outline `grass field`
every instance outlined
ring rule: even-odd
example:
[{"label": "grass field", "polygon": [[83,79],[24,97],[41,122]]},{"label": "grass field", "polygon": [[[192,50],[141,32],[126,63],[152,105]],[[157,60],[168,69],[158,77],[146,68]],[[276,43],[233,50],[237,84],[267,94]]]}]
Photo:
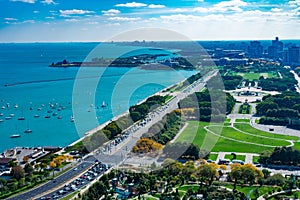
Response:
[{"label": "grass field", "polygon": [[238,75],[243,76],[244,79],[248,79],[249,81],[258,80],[260,76],[264,76],[266,78],[271,78],[278,77],[278,73],[276,72],[262,73],[258,73],[251,72],[247,73],[231,73],[228,75]]},{"label": "grass field", "polygon": [[250,119],[235,119],[235,122],[241,122],[250,123]]},{"label": "grass field", "polygon": [[210,160],[215,161],[217,160],[218,154],[210,154],[209,157]]},{"label": "grass field", "polygon": [[[264,138],[248,135],[241,132],[235,130],[229,127],[224,127],[221,133],[221,135],[243,141],[246,141],[258,144],[258,145],[242,143],[243,142],[234,141],[224,138],[222,138],[211,133],[206,131],[203,127],[211,125],[207,122],[189,121],[187,127],[181,134],[177,139],[176,142],[192,142],[197,145],[202,149],[206,149],[210,151],[217,152],[223,151],[224,152],[235,152],[256,153],[260,153],[265,150],[272,150],[275,148],[271,147],[259,146],[259,144],[265,145],[278,146],[285,146],[291,144],[285,140],[294,140],[298,140],[298,137],[281,135],[277,134],[269,133],[252,128],[249,124],[243,123],[236,123],[235,127],[241,130],[255,135],[260,136],[271,137],[269,138]],[[295,142],[295,147],[300,150],[300,143]],[[211,131],[221,127],[210,127]],[[273,138],[284,139],[282,140],[276,140]],[[210,159],[213,160],[213,154]]]},{"label": "grass field", "polygon": [[[246,156],[244,155],[236,155],[236,160],[246,161],[245,160]],[[225,156],[225,160],[226,159],[234,160],[232,158],[232,155],[230,154],[226,154]]]},{"label": "grass field", "polygon": [[259,156],[253,156],[252,160],[253,158],[252,162],[255,163],[253,162],[258,162],[259,158]]},{"label": "grass field", "polygon": [[[257,186],[246,186],[248,187],[237,186],[237,190],[244,193],[246,195],[248,195],[252,190],[250,197],[252,199],[256,199],[258,198],[254,196],[254,192],[252,192],[256,189],[258,190],[259,196],[265,194],[269,192],[267,191],[273,191],[271,190],[275,187],[269,186],[265,186],[261,187]],[[224,186],[231,189],[233,189],[233,185],[226,185],[228,186]]]},{"label": "grass field", "polygon": [[[286,141],[281,140],[277,140],[270,138],[266,138],[258,137],[251,135],[245,134],[234,129],[230,127],[223,127],[222,133],[222,137],[223,136],[241,141],[249,142],[257,144],[269,145],[274,146],[288,146],[290,143]],[[218,127],[212,126],[210,126],[209,129],[210,130],[214,132],[218,131]]]},{"label": "grass field", "polygon": [[226,118],[224,122],[226,123],[230,123],[231,119],[230,118]]},{"label": "grass field", "polygon": [[288,140],[293,140],[295,141],[300,139],[299,137],[294,136],[290,136],[277,134],[265,132],[254,128],[249,124],[241,124],[235,123],[234,126],[235,127],[240,130],[253,134],[257,135],[264,136],[271,138],[283,139]]}]

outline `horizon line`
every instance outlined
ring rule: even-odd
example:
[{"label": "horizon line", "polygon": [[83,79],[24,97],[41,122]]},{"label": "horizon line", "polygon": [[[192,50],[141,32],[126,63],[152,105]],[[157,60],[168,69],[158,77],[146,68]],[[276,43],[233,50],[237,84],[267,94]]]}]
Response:
[{"label": "horizon line", "polygon": [[[271,41],[275,39],[275,37],[271,39],[216,39],[208,40],[210,39],[194,40],[134,40],[114,41],[83,41],[85,40],[79,41],[0,41],[0,44],[9,44],[16,43],[20,44],[33,43],[122,43],[126,42],[130,43],[137,42],[143,43],[143,42],[147,43],[152,42],[216,42],[234,41],[238,42],[239,41]],[[281,39],[279,38],[280,41],[299,41],[300,39],[299,37],[298,39],[292,38],[287,38]]]}]

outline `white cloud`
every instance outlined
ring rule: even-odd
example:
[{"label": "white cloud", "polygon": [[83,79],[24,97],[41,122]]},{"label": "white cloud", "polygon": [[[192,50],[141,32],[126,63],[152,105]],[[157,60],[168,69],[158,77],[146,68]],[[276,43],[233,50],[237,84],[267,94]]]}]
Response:
[{"label": "white cloud", "polygon": [[72,18],[70,19],[65,19],[66,22],[78,22],[80,20]]},{"label": "white cloud", "polygon": [[136,17],[138,18],[132,17],[112,17],[108,18],[108,20],[115,21],[134,21],[142,19],[138,17]]},{"label": "white cloud", "polygon": [[39,13],[40,12],[36,10],[32,12],[34,13],[35,14]]},{"label": "white cloud", "polygon": [[271,12],[280,12],[284,10],[280,8],[279,8],[273,8],[272,7]]},{"label": "white cloud", "polygon": [[73,9],[71,10],[59,10],[59,11],[61,15],[61,16],[76,15],[80,15],[94,13],[94,11],[84,10]]},{"label": "white cloud", "polygon": [[198,0],[198,2],[204,2],[204,0]]},{"label": "white cloud", "polygon": [[122,4],[124,3],[120,4],[116,4],[115,6],[118,7],[126,7],[131,8],[146,7],[147,5],[147,4],[135,2],[130,2],[132,3],[128,3]]},{"label": "white cloud", "polygon": [[49,16],[44,18],[48,19],[55,19],[55,17]]},{"label": "white cloud", "polygon": [[211,9],[202,7],[195,7],[197,8],[193,8],[192,11],[196,12],[205,13],[212,11]]},{"label": "white cloud", "polygon": [[152,8],[165,8],[165,5],[157,4],[151,4],[147,7]]},{"label": "white cloud", "polygon": [[22,22],[25,23],[31,23],[31,24],[35,23],[35,20],[26,20]]},{"label": "white cloud", "polygon": [[18,19],[14,18],[6,17],[8,18],[4,18],[4,20],[9,21],[18,21],[16,20]]},{"label": "white cloud", "polygon": [[248,3],[241,0],[231,0],[229,1],[223,1],[218,3],[213,6],[212,10],[218,12],[223,12],[232,11],[239,12],[244,11],[239,7],[243,7],[248,5]]},{"label": "white cloud", "polygon": [[58,4],[52,0],[44,0],[42,1],[41,2],[41,3],[50,5],[51,4],[55,4],[53,5]]},{"label": "white cloud", "polygon": [[19,22],[18,22],[14,20],[10,20],[5,22],[7,24],[34,24],[35,22],[35,20],[26,20]]},{"label": "white cloud", "polygon": [[181,8],[178,8],[170,10],[172,12],[188,12],[189,10],[190,9]]},{"label": "white cloud", "polygon": [[103,11],[102,10],[103,15],[108,16],[114,16],[120,13],[120,11],[115,9],[109,9],[111,10]]},{"label": "white cloud", "polygon": [[94,25],[96,25],[100,23],[98,22],[87,22],[87,24]]},{"label": "white cloud", "polygon": [[31,4],[35,3],[35,0],[9,0],[13,2],[18,2],[31,3]]}]

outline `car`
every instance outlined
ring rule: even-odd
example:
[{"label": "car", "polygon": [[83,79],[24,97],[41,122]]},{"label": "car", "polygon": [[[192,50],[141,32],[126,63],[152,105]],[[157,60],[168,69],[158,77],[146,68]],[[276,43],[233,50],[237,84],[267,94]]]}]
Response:
[{"label": "car", "polygon": [[74,168],[73,171],[77,171],[78,169],[79,168]]}]

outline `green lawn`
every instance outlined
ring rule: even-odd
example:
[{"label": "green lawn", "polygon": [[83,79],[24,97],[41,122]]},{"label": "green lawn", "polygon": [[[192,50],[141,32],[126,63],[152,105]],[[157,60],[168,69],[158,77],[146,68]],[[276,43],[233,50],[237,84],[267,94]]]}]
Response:
[{"label": "green lawn", "polygon": [[[288,197],[292,199],[294,198],[297,199],[300,197],[300,192],[287,192],[289,193],[285,193],[277,195],[277,196],[281,195],[279,196],[283,195]],[[268,198],[268,200],[275,200],[275,197],[271,197],[273,198]],[[278,199],[277,197],[276,199]]]},{"label": "green lawn", "polygon": [[259,156],[253,156],[253,158],[252,162],[255,163],[253,162],[258,162],[259,158]]},{"label": "green lawn", "polygon": [[[245,161],[245,157],[247,156],[244,155],[236,155],[236,160],[238,160]],[[225,159],[229,159],[232,160],[232,155],[230,154],[226,154],[225,157]]]},{"label": "green lawn", "polygon": [[[257,187],[258,189],[259,196],[260,196],[264,194],[268,193],[268,191],[272,191],[273,187],[271,186],[261,186],[263,187],[255,186],[247,186],[243,187],[241,186],[237,186],[237,190],[244,193],[247,196],[252,189],[251,196],[250,194],[251,199],[256,199],[258,198],[254,196],[254,192],[253,192]],[[225,187],[232,189],[233,189],[233,185],[226,185]]]},{"label": "green lawn", "polygon": [[178,190],[184,191],[187,192],[191,187],[193,191],[197,191],[199,187],[199,185],[184,185],[179,187],[178,186]]},{"label": "green lawn", "polygon": [[294,142],[294,144],[293,148],[299,150],[300,150],[300,142]]},{"label": "green lawn", "polygon": [[[242,133],[242,132],[237,131],[234,129],[230,127],[223,127],[222,133],[221,135],[225,137],[241,141],[249,142],[257,144],[269,145],[274,146],[286,146],[290,144],[289,142],[281,140],[274,140],[276,139],[258,137]],[[220,128],[215,126],[210,126],[209,129],[210,130],[216,133],[217,133],[218,129]],[[244,144],[243,142],[242,144]]]},{"label": "green lawn", "polygon": [[250,119],[235,119],[235,122],[243,122],[250,123]]},{"label": "green lawn", "polygon": [[262,73],[258,73],[251,72],[247,73],[232,73],[232,75],[239,75],[243,76],[244,79],[248,79],[249,81],[258,80],[260,76],[264,76],[266,78],[271,78],[278,77],[278,76],[277,72]]},{"label": "green lawn", "polygon": [[289,140],[299,140],[300,138],[295,136],[290,136],[278,134],[270,133],[259,130],[254,128],[249,124],[239,124],[237,123],[233,125],[236,127],[236,128],[245,132],[257,135],[264,136],[272,138],[275,138]]},{"label": "green lawn", "polygon": [[[222,151],[227,152],[241,152],[256,153],[260,153],[265,150],[273,150],[273,148],[269,147],[264,147],[250,144],[246,144],[229,140],[222,138],[219,137],[210,133],[208,133],[204,130],[204,126],[210,125],[207,122],[189,121],[187,127],[181,134],[177,139],[176,142],[189,142],[194,141],[192,142],[200,147],[200,148],[210,150],[208,151],[218,152]],[[198,128],[196,134],[195,133],[195,129]]]},{"label": "green lawn", "polygon": [[225,121],[226,123],[230,123],[231,119],[230,118],[226,118]]},{"label": "green lawn", "polygon": [[172,95],[168,95],[165,100],[165,102],[169,102],[168,101],[173,98],[173,96]]},{"label": "green lawn", "polygon": [[210,154],[209,157],[210,160],[215,161],[217,160],[218,154]]}]

